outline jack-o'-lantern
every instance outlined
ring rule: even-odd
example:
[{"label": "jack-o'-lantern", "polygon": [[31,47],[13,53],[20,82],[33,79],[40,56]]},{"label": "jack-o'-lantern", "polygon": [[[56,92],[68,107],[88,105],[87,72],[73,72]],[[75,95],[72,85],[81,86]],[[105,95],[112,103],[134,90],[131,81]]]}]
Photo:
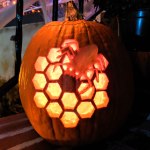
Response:
[{"label": "jack-o'-lantern", "polygon": [[34,129],[45,139],[53,143],[70,145],[74,145],[90,143],[106,138],[114,133],[116,133],[126,119],[131,107],[133,97],[132,84],[132,75],[130,63],[127,53],[117,38],[109,28],[96,22],[81,20],[77,20],[75,21],[52,22],[43,26],[32,38],[23,57],[19,78],[19,87],[20,95],[23,107]]}]

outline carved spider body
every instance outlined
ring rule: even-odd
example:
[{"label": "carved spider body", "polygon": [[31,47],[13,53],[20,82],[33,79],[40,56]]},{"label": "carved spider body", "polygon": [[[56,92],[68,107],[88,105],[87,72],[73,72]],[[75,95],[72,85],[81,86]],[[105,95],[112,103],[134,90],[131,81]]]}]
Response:
[{"label": "carved spider body", "polygon": [[[89,85],[85,90],[80,92],[83,93],[87,91],[90,86],[91,88],[92,84],[89,77],[88,78],[87,72],[92,70],[96,72],[96,78],[98,83],[98,71],[102,72],[106,68],[108,64],[106,64],[104,58],[102,54],[98,54],[98,47],[94,44],[88,45],[84,47],[80,48],[79,49],[78,42],[75,40],[71,39],[69,43],[67,39],[62,45],[62,48],[58,51],[61,51],[61,54],[57,57],[59,58],[65,56],[63,55],[67,55],[68,56],[70,61],[66,63],[57,63],[54,68],[59,65],[63,65],[67,66],[67,67],[64,73],[65,74],[69,75],[76,78],[76,79],[80,79],[84,78],[88,81]],[[74,46],[77,45],[76,47]]]}]

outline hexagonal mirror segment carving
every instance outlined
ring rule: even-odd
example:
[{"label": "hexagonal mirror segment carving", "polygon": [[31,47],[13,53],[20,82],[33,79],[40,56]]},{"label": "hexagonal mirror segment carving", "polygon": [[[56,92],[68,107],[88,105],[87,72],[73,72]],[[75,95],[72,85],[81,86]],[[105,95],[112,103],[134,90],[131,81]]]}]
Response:
[{"label": "hexagonal mirror segment carving", "polygon": [[61,94],[62,90],[59,84],[57,83],[49,83],[47,88],[46,91],[46,92],[50,98],[51,99],[59,99],[59,98]]},{"label": "hexagonal mirror segment carving", "polygon": [[[63,60],[62,63],[63,64],[71,62],[70,61],[69,57],[66,55],[65,55]],[[66,70],[67,70],[67,65],[63,65],[63,69]]]},{"label": "hexagonal mirror segment carving", "polygon": [[50,102],[46,109],[48,113],[49,116],[53,118],[59,118],[63,110],[62,109],[60,105],[58,104],[60,103],[54,102],[51,103]]},{"label": "hexagonal mirror segment carving", "polygon": [[79,121],[79,119],[77,115],[75,114],[77,113],[72,112],[68,112],[70,111],[66,112],[68,111],[64,112],[64,114],[62,116],[61,121],[63,124],[65,128],[72,128],[76,127]]},{"label": "hexagonal mirror segment carving", "polygon": [[[94,86],[90,87],[88,83],[81,83],[80,86],[79,86],[78,91],[79,93],[81,93],[81,91],[84,91],[83,94],[80,94],[82,100],[85,100],[85,99],[91,99],[92,98],[95,91],[95,89]],[[86,89],[86,90],[85,89]],[[85,91],[84,90],[85,90]]]},{"label": "hexagonal mirror segment carving", "polygon": [[32,81],[34,86],[36,90],[43,90],[47,82],[45,77],[44,74],[38,73],[36,73],[33,78]]},{"label": "hexagonal mirror segment carving", "polygon": [[68,92],[64,93],[61,100],[63,104],[65,110],[66,109],[72,109],[72,111],[75,107],[78,101],[77,97],[76,97],[75,93],[66,93]]},{"label": "hexagonal mirror segment carving", "polygon": [[46,97],[43,92],[36,92],[34,96],[34,101],[37,107],[40,108],[44,108],[46,105],[48,101]]},{"label": "hexagonal mirror segment carving", "polygon": [[104,73],[99,73],[98,79],[98,83],[95,77],[94,82],[94,84],[96,89],[99,90],[106,90],[109,82],[107,75]]},{"label": "hexagonal mirror segment carving", "polygon": [[104,71],[105,71],[105,70],[107,67],[109,63],[105,57],[101,54],[98,54],[97,58],[98,62],[94,63],[94,67],[99,70]]},{"label": "hexagonal mirror segment carving", "polygon": [[48,65],[48,62],[46,58],[44,57],[39,56],[36,61],[35,64],[35,70],[38,71],[44,71]]},{"label": "hexagonal mirror segment carving", "polygon": [[47,70],[46,73],[47,76],[49,80],[58,80],[62,74],[62,70],[60,66],[56,66],[55,70],[54,67],[54,65],[50,65]]},{"label": "hexagonal mirror segment carving", "polygon": [[94,99],[94,102],[97,108],[99,109],[100,108],[107,107],[107,106],[109,102],[109,98],[106,91],[100,91],[96,92]]},{"label": "hexagonal mirror segment carving", "polygon": [[55,62],[59,62],[61,58],[58,58],[59,54],[60,56],[61,54],[60,48],[51,48],[49,51],[47,58],[48,58],[50,62],[54,63]]},{"label": "hexagonal mirror segment carving", "polygon": [[77,108],[77,111],[81,118],[91,118],[95,110],[95,109],[92,103],[90,102],[81,102]]},{"label": "hexagonal mirror segment carving", "polygon": [[[92,70],[88,70],[86,73],[87,77],[91,80],[94,74],[94,71]],[[84,75],[82,76],[81,76],[80,80],[87,80],[87,79]]]}]

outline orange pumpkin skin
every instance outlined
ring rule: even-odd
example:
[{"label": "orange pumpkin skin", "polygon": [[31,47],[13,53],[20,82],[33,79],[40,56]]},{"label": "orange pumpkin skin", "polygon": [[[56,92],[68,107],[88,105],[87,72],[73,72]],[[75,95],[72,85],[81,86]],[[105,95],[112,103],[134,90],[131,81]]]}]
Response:
[{"label": "orange pumpkin skin", "polygon": [[[91,143],[104,139],[116,133],[121,126],[125,121],[129,113],[130,109],[132,105],[133,96],[133,92],[132,73],[129,59],[126,51],[117,38],[108,27],[94,22],[81,20],[77,21],[53,22],[47,24],[40,29],[33,37],[28,46],[23,58],[19,78],[19,89],[21,101],[24,109],[32,125],[37,132],[45,139],[53,143],[61,144],[66,145],[77,145]],[[79,48],[93,43],[97,45],[100,53],[101,53],[105,56],[109,63],[109,64],[105,72],[109,80],[109,84],[107,89],[107,93],[109,97],[109,102],[107,107],[101,109],[95,110],[95,111],[91,118],[81,119],[75,128],[65,128],[61,123],[60,119],[56,118],[50,118],[47,113],[45,109],[41,109],[37,108],[33,99],[35,92],[32,82],[33,77],[35,73],[34,65],[36,61],[39,56],[46,56],[50,48],[58,47],[62,44],[65,39],[76,39],[79,43]],[[69,87],[76,82],[75,79],[70,79],[69,82],[70,82]],[[64,78],[62,82],[67,87],[66,79]]]}]

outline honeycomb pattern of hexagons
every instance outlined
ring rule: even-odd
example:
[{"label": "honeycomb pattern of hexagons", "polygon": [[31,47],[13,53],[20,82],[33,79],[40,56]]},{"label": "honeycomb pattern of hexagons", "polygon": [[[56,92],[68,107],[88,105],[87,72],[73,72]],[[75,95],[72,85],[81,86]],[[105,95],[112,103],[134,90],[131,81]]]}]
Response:
[{"label": "honeycomb pattern of hexagons", "polygon": [[[36,72],[32,80],[33,86],[35,90],[35,94],[33,98],[36,106],[41,109],[45,109],[49,117],[54,118],[59,118],[65,128],[72,128],[76,127],[80,119],[91,118],[94,113],[96,109],[99,109],[107,106],[109,102],[109,98],[106,91],[108,86],[109,80],[105,72],[104,72],[108,65],[108,61],[106,59],[102,54],[98,54],[98,59],[103,59],[104,67],[100,63],[101,61],[95,63],[90,69],[86,71],[85,75],[81,76],[78,81],[78,85],[74,91],[70,92],[63,89],[63,85],[60,84],[61,80],[63,79],[65,70],[67,69],[67,65],[71,62],[71,57],[66,54],[62,55],[62,51],[58,48],[51,48],[46,56],[39,56],[35,62],[34,67]],[[67,46],[67,42],[73,41],[70,45],[73,51],[78,51],[79,47],[79,44],[73,40],[69,39],[62,43],[62,47]],[[87,80],[87,77],[91,81],[92,87]],[[95,72],[94,68],[102,71]],[[69,84],[68,82],[64,84]],[[84,91],[83,93],[80,91]],[[74,77],[69,77],[72,78]]]}]

